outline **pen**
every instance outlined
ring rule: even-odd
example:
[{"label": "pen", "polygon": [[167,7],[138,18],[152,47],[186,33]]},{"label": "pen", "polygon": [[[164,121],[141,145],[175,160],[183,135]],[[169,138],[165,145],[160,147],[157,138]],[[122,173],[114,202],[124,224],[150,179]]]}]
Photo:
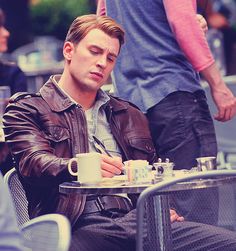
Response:
[{"label": "pen", "polygon": [[108,151],[105,147],[105,146],[99,139],[94,136],[93,135],[95,149],[101,153],[107,154],[109,157],[113,157]]},{"label": "pen", "polygon": [[[113,158],[113,157],[105,147],[105,146],[99,139],[94,136],[93,135],[94,142],[94,146],[96,150],[97,151],[102,154],[105,154],[112,158]],[[123,171],[122,169],[121,174],[124,174],[124,170]]]}]

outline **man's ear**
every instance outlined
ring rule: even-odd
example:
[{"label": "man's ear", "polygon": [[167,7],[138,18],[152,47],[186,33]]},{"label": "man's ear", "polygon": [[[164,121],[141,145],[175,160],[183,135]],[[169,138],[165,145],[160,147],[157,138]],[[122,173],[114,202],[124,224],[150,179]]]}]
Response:
[{"label": "man's ear", "polygon": [[74,44],[68,41],[64,43],[63,52],[63,53],[65,59],[70,61],[71,60],[74,49],[75,49]]}]

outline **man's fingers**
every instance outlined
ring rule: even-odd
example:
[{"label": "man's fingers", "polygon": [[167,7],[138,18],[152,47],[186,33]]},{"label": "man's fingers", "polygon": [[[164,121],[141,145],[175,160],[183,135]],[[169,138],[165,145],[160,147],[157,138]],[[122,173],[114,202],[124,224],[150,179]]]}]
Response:
[{"label": "man's fingers", "polygon": [[234,117],[235,113],[234,109],[230,108],[226,108],[228,109],[222,109],[219,111],[218,112],[214,117],[216,120],[223,122],[229,121],[230,120]]},{"label": "man's fingers", "polygon": [[122,161],[120,157],[110,157],[107,155],[102,154],[102,161],[109,164],[114,166],[122,171],[124,168]]},{"label": "man's fingers", "polygon": [[179,216],[177,220],[179,222],[180,222],[184,221],[184,217],[183,216]]},{"label": "man's fingers", "polygon": [[114,174],[105,170],[101,170],[102,173],[102,177],[111,178],[115,175]]},{"label": "man's fingers", "polygon": [[103,162],[102,165],[102,170],[104,170],[113,174],[113,175],[117,175],[121,174],[121,169],[120,169],[113,165],[105,162]]},{"label": "man's fingers", "polygon": [[184,221],[184,217],[178,215],[175,210],[171,209],[170,210],[170,217],[171,223],[175,222],[176,221],[180,222]]},{"label": "man's fingers", "polygon": [[113,177],[115,175],[120,175],[123,170],[123,164],[121,160],[121,158],[117,157],[110,157],[106,155],[102,154],[102,159],[101,166],[103,177]]},{"label": "man's fingers", "polygon": [[225,114],[224,121],[227,121],[231,119],[232,117],[232,109],[230,108],[228,109],[226,109]]},{"label": "man's fingers", "polygon": [[172,216],[171,214],[170,220],[171,218],[171,223],[175,222],[177,220],[178,216],[177,214],[173,214]]},{"label": "man's fingers", "polygon": [[218,109],[218,113],[213,117],[217,120],[223,122],[227,121],[231,119],[235,116],[236,112],[236,99],[233,95],[230,90],[227,89],[221,92],[213,92],[213,97]]},{"label": "man's fingers", "polygon": [[206,33],[208,29],[208,27],[207,23],[205,19],[202,15],[198,14],[197,13],[196,17],[203,31]]}]

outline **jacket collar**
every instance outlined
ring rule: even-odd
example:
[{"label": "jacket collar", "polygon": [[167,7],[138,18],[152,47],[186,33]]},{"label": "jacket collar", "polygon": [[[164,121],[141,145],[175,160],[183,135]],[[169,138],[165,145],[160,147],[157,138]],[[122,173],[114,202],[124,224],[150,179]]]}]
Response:
[{"label": "jacket collar", "polygon": [[54,76],[51,76],[49,79],[42,87],[39,91],[42,97],[52,110],[56,112],[60,112],[65,110],[69,108],[71,106],[76,104],[61,90],[57,84],[57,83],[54,78]]},{"label": "jacket collar", "polygon": [[[76,105],[76,103],[71,100],[59,87],[55,79],[54,80],[55,76],[51,76],[49,79],[42,87],[39,91],[42,97],[49,106],[50,107],[52,111],[59,112],[63,111],[74,105]],[[110,99],[108,103],[108,107],[115,112],[118,112],[122,110],[126,110],[128,107],[128,103],[120,100],[120,99],[109,95]]]},{"label": "jacket collar", "polygon": [[116,97],[112,96],[110,96],[110,100],[109,104],[110,110],[111,108],[114,112],[118,112],[123,110],[127,110],[128,108],[128,102],[122,100]]}]

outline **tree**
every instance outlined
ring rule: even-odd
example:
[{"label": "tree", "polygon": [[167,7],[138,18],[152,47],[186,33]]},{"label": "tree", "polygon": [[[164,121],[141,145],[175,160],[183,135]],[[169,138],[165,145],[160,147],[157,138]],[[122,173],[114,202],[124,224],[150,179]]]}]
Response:
[{"label": "tree", "polygon": [[90,12],[90,5],[88,0],[41,0],[31,5],[32,27],[34,34],[38,36],[41,35],[51,35],[56,37],[59,39],[64,40],[67,31],[69,26],[74,19],[76,17],[80,15],[86,14]]}]

